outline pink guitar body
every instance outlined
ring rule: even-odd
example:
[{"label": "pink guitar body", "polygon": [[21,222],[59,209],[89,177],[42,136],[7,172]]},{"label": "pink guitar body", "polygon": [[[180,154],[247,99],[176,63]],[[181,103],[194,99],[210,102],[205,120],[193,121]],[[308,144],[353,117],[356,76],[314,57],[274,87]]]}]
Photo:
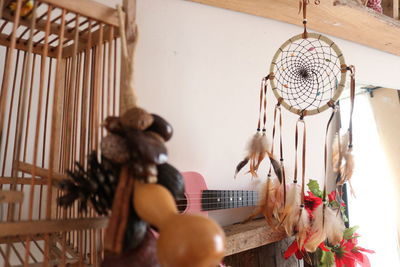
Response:
[{"label": "pink guitar body", "polygon": [[202,175],[196,172],[184,172],[182,173],[185,185],[185,194],[177,198],[177,204],[178,210],[182,213],[188,213],[208,215],[208,211],[214,210],[229,209],[244,207],[255,206],[257,205],[258,191],[239,190],[209,190]]},{"label": "pink guitar body", "polygon": [[208,189],[203,176],[199,173],[190,171],[191,172],[182,172],[183,178],[184,178],[185,190],[186,204],[186,208],[179,211],[185,213],[200,214],[208,216],[208,211],[201,211],[202,204],[201,199],[202,201],[202,192]]}]

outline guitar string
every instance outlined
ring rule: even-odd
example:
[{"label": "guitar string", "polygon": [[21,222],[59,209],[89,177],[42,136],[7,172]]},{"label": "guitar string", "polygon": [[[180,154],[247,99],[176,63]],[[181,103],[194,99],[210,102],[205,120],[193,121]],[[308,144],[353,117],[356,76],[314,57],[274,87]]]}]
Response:
[{"label": "guitar string", "polygon": [[[204,192],[200,193],[183,193],[186,195],[212,195],[216,193],[214,192],[215,193],[210,192]],[[257,194],[260,192],[256,191],[240,191],[239,189],[239,192],[250,192],[252,194]],[[218,193],[222,192],[226,192],[223,190],[217,190]],[[227,192],[232,192],[233,194],[233,191],[229,191]]]},{"label": "guitar string", "polygon": [[[216,196],[214,197],[199,197],[195,198],[189,197],[190,200],[191,199],[195,200],[208,199],[240,199],[238,198],[244,199],[249,198],[245,196],[243,197],[244,196],[240,196],[232,197],[234,196],[228,197],[230,196],[226,196],[220,197]],[[186,197],[182,197],[181,196],[177,197],[178,200],[182,200],[189,199]],[[253,196],[253,198],[258,198],[258,196]]]}]

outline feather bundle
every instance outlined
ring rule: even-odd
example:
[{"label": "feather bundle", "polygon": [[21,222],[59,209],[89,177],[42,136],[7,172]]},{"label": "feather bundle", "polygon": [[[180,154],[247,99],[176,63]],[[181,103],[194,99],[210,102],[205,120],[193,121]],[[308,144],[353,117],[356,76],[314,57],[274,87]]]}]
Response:
[{"label": "feather bundle", "polygon": [[335,245],[339,244],[342,241],[343,237],[343,232],[345,228],[344,224],[341,218],[340,213],[334,211],[333,209],[329,207],[325,207],[325,211],[324,230],[326,233],[327,238],[330,244]]},{"label": "feather bundle", "polygon": [[350,138],[350,133],[346,132],[343,136],[341,136],[339,141],[339,135],[336,136],[333,143],[332,156],[333,170],[339,173],[339,177],[337,181],[337,185],[341,185],[350,180],[353,174],[354,166],[354,159],[351,146],[349,142]]},{"label": "feather bundle", "polygon": [[235,178],[241,169],[249,163],[249,173],[251,173],[253,177],[258,177],[257,171],[260,165],[264,158],[268,156],[271,162],[273,168],[275,172],[279,179],[281,179],[281,172],[280,165],[274,158],[272,154],[269,150],[269,143],[265,133],[256,132],[250,140],[247,147],[247,155],[244,160],[241,161],[236,167],[235,174]]},{"label": "feather bundle", "polygon": [[340,169],[344,153],[347,149],[349,144],[349,132],[345,132],[347,133],[343,135],[338,134],[336,135],[332,144],[332,155],[333,171],[338,172],[340,171]]},{"label": "feather bundle", "polygon": [[269,178],[264,188],[263,196],[263,202],[264,200],[263,207],[264,205],[263,214],[271,228],[276,226],[276,222],[275,219],[278,218],[274,216],[274,210],[278,209],[278,208],[283,203],[279,203],[280,200],[276,198],[276,191],[279,190],[280,184],[278,180],[276,179],[271,179]]},{"label": "feather bundle", "polygon": [[278,207],[282,206],[281,199],[276,197],[277,195],[276,191],[279,190],[280,184],[278,179],[274,179],[268,178],[262,188],[260,192],[261,197],[257,207],[253,212],[244,222],[248,222],[258,215],[263,214],[269,226],[273,227],[277,227],[276,217],[274,212]]},{"label": "feather bundle", "polygon": [[301,195],[301,186],[296,183],[294,183],[290,185],[286,196],[286,203],[283,212],[281,216],[281,222],[283,225],[287,234],[287,235],[292,236],[294,232],[294,229],[297,224],[300,215]]},{"label": "feather bundle", "polygon": [[314,218],[312,221],[310,229],[310,234],[309,238],[304,247],[305,247],[306,251],[311,252],[315,252],[319,245],[326,240],[326,233],[323,228],[324,221],[323,216],[324,218],[324,205],[320,205],[314,210],[313,214]]},{"label": "feather bundle", "polygon": [[314,216],[310,230],[310,237],[305,245],[305,249],[309,252],[315,252],[319,245],[327,239],[331,245],[337,245],[342,241],[343,237],[343,232],[345,228],[344,224],[340,216],[340,213],[335,212],[332,208],[324,205],[319,205],[313,214]]},{"label": "feather bundle", "polygon": [[297,230],[296,238],[299,248],[302,248],[307,239],[309,233],[310,227],[310,218],[308,212],[302,207],[300,211],[300,215],[298,219],[297,228],[296,226]]}]

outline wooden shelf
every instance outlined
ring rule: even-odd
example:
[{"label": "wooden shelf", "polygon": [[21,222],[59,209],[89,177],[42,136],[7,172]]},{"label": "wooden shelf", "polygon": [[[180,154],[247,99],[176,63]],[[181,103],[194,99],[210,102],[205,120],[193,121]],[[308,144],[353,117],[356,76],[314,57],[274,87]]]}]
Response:
[{"label": "wooden shelf", "polygon": [[[327,34],[374,48],[396,55],[400,56],[400,21],[387,17],[361,5],[355,0],[324,0],[318,5],[310,4],[308,7],[308,29]],[[298,1],[288,0],[187,0],[213,6],[241,12],[254,15],[273,19],[297,25],[302,27],[302,17],[298,12]]]},{"label": "wooden shelf", "polygon": [[287,237],[283,229],[276,230],[269,227],[264,219],[259,219],[243,224],[236,224],[224,227],[224,232],[225,230],[227,244],[226,255],[227,256],[258,247],[275,242],[279,241]]}]

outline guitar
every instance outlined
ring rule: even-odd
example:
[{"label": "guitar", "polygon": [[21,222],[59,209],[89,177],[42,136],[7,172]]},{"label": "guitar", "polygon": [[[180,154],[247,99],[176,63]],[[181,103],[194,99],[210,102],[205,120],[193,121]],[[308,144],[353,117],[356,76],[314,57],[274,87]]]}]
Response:
[{"label": "guitar", "polygon": [[208,189],[203,176],[199,173],[195,172],[183,172],[182,174],[184,179],[185,189],[185,194],[177,198],[177,206],[179,211],[183,213],[190,213],[207,215],[208,211],[224,209],[230,209],[235,208],[256,206],[258,202],[258,191],[240,190],[208,190]]}]

